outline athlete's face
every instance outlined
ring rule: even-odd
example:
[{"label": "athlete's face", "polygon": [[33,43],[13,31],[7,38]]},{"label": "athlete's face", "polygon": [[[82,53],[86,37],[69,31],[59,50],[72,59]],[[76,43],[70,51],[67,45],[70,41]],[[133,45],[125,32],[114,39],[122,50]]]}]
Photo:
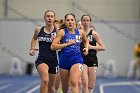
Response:
[{"label": "athlete's face", "polygon": [[90,18],[89,16],[84,16],[81,21],[84,28],[86,28],[90,27],[91,23]]},{"label": "athlete's face", "polygon": [[77,25],[76,25],[78,29],[83,29],[83,27],[81,21],[77,22]]},{"label": "athlete's face", "polygon": [[70,15],[67,15],[66,19],[65,20],[65,24],[68,29],[73,29],[75,26],[75,20],[74,16]]},{"label": "athlete's face", "polygon": [[46,23],[46,25],[53,25],[54,23],[55,17],[53,16],[55,16],[53,12],[49,11],[51,12],[46,12],[45,16],[44,14],[44,19]]}]

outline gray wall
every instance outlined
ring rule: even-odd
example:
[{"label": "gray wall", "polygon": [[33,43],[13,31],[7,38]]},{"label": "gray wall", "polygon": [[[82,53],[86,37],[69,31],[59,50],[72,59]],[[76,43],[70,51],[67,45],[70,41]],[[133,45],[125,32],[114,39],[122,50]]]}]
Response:
[{"label": "gray wall", "polygon": [[[51,9],[55,11],[57,15],[58,18],[63,18],[63,17],[66,13],[73,12],[77,15],[77,18],[79,18],[87,11],[94,14],[99,17],[105,19],[110,19],[125,20],[129,19],[129,20],[133,19],[137,19],[136,20],[140,18],[140,0],[79,0],[62,0],[56,1],[58,0],[53,1],[49,0],[7,0],[8,2],[9,9],[8,7],[7,11],[8,17],[22,17],[18,12],[22,13],[22,15],[25,15],[31,18],[42,18],[45,11],[49,9]],[[0,16],[3,16],[4,18],[4,10],[5,12],[4,3],[6,0],[1,0],[0,0]]]}]

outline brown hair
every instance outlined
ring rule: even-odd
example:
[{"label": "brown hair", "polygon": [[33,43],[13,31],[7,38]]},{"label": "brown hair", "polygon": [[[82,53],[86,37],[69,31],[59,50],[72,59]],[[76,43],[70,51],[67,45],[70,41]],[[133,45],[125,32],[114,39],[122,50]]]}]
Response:
[{"label": "brown hair", "polygon": [[67,14],[66,14],[64,18],[66,19],[68,15],[72,15],[74,18],[76,22],[76,20],[75,15],[73,13],[69,13]]},{"label": "brown hair", "polygon": [[84,16],[88,16],[90,19],[91,22],[92,20],[90,16],[90,15],[83,15],[81,18],[82,21]]},{"label": "brown hair", "polygon": [[[72,15],[74,18],[76,22],[76,20],[75,15],[73,13],[69,13],[67,14],[66,14],[64,18],[66,19],[68,15]],[[60,29],[58,30],[66,28],[66,24],[65,26],[64,22],[60,25]]]}]

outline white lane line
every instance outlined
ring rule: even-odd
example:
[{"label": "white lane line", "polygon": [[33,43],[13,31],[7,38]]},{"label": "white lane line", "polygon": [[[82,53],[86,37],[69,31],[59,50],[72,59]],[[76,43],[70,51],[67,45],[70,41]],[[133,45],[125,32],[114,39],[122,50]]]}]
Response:
[{"label": "white lane line", "polygon": [[104,88],[102,87],[105,87],[101,84],[99,87],[99,89],[100,93],[104,93]]},{"label": "white lane line", "polygon": [[32,93],[41,87],[39,86],[41,85],[38,85],[34,87],[25,93]]},{"label": "white lane line", "polygon": [[22,88],[20,88],[20,89],[15,91],[14,93],[20,93],[27,90],[29,88],[35,85],[39,84],[40,81],[34,81],[34,83],[32,83]]},{"label": "white lane line", "polygon": [[1,85],[0,90],[2,90],[10,86],[11,86],[11,84],[7,84],[2,86]]},{"label": "white lane line", "polygon": [[107,86],[115,86],[128,85],[140,85],[140,81],[128,81],[124,82],[119,82],[107,83],[102,84],[102,85]]},{"label": "white lane line", "polygon": [[100,85],[99,88],[100,93],[104,93],[104,87],[117,86],[124,86],[129,85],[127,86],[132,86],[134,90],[137,90],[135,91],[140,92],[140,89],[136,87],[136,85],[140,85],[140,81],[127,81],[125,82],[117,82],[109,83],[105,83]]}]

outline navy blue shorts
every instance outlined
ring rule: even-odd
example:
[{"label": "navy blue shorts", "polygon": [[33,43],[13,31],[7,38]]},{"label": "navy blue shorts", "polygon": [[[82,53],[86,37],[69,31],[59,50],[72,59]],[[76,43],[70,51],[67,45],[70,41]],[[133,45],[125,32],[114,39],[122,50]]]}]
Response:
[{"label": "navy blue shorts", "polygon": [[49,71],[48,72],[52,74],[57,74],[58,72],[58,62],[57,57],[51,58],[44,57],[40,56],[38,56],[37,60],[35,62],[36,67],[40,64],[44,63],[48,65],[49,69]]}]

